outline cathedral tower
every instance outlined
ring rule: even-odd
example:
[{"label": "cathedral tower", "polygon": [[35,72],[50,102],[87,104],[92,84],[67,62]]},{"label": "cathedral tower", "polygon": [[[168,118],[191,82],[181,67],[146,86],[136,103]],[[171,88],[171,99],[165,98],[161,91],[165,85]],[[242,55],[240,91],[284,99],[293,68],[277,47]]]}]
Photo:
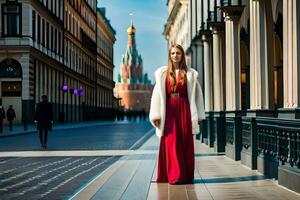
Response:
[{"label": "cathedral tower", "polygon": [[130,26],[127,30],[128,38],[127,46],[125,52],[122,56],[120,67],[120,72],[118,75],[118,79],[115,88],[115,97],[122,98],[121,103],[125,111],[144,111],[149,112],[150,100],[153,87],[150,80],[149,81],[147,73],[143,74],[143,61],[141,56],[138,52],[135,38],[136,30],[134,26],[132,21]]}]

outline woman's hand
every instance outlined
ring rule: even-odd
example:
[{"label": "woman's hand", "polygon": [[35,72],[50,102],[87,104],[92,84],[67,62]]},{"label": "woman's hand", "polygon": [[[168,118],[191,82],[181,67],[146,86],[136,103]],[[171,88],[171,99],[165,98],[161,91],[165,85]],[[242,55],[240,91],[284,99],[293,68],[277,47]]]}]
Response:
[{"label": "woman's hand", "polygon": [[159,119],[155,119],[153,120],[156,127],[160,127],[161,120]]}]

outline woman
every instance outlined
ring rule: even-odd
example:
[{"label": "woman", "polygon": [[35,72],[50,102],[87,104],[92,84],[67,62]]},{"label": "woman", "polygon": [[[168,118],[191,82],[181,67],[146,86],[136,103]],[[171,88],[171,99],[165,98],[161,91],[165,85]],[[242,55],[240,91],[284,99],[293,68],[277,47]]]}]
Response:
[{"label": "woman", "polygon": [[199,133],[199,124],[205,117],[202,92],[198,80],[198,73],[193,69],[187,67],[183,48],[179,45],[172,45],[169,50],[168,61],[168,66],[161,67],[155,71],[156,83],[152,94],[149,117],[151,122],[156,129],[156,134],[160,139],[160,144],[158,162],[157,182],[167,182],[171,184],[190,183],[193,181],[194,175],[194,151],[193,134]]}]

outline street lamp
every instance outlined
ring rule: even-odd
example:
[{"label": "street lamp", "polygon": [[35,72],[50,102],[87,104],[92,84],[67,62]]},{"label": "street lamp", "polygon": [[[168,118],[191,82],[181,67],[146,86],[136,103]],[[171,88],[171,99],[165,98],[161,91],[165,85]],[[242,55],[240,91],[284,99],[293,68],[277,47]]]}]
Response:
[{"label": "street lamp", "polygon": [[67,85],[63,85],[61,89],[62,89],[63,92],[67,92],[68,90],[68,86]]},{"label": "street lamp", "polygon": [[63,86],[62,84],[61,91],[63,92],[62,96],[63,94],[62,98],[63,98],[62,102],[63,100],[62,104],[63,104],[61,113],[60,114],[61,122],[64,122],[65,118],[65,94],[69,89],[68,85],[64,84]]}]

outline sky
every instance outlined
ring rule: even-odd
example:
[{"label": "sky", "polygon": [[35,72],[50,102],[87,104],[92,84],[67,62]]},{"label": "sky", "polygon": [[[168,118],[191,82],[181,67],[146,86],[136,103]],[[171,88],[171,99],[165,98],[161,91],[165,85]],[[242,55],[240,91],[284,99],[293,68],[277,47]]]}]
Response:
[{"label": "sky", "polygon": [[[115,67],[114,72],[114,80],[117,81],[117,76],[120,70],[120,65],[122,56],[125,52],[127,44],[127,30],[130,25],[131,18],[133,19],[133,23],[136,30],[136,39],[137,49],[143,60],[143,73],[148,73],[149,78],[154,84],[154,71],[159,67],[167,64],[167,42],[163,35],[164,24],[167,22],[167,11],[166,0],[98,0],[98,7],[106,7],[106,16],[116,32],[116,41],[114,47],[114,63]],[[133,16],[128,15],[132,12]]]}]

